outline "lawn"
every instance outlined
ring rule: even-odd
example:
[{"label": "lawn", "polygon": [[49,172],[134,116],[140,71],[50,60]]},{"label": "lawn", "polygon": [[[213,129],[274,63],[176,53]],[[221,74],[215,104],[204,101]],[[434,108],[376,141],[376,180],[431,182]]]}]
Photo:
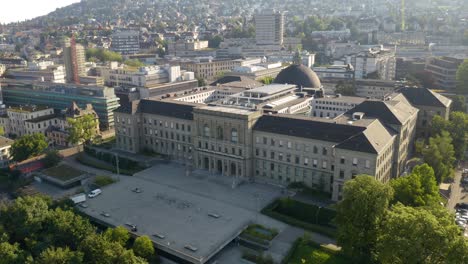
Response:
[{"label": "lawn", "polygon": [[76,169],[67,165],[62,164],[42,171],[42,173],[46,175],[57,179],[63,181],[67,181],[82,175],[86,173],[84,172]]},{"label": "lawn", "polygon": [[338,252],[321,246],[303,238],[299,238],[294,245],[292,249],[293,250],[289,256],[289,260],[286,260],[282,263],[289,264],[347,264],[352,263],[348,260]]},{"label": "lawn", "polygon": [[283,222],[306,229],[313,232],[317,232],[330,237],[336,237],[336,228],[333,223],[336,213],[335,211],[327,208],[321,208],[317,206],[305,203],[288,198],[281,198],[276,200],[262,210],[262,213]]}]

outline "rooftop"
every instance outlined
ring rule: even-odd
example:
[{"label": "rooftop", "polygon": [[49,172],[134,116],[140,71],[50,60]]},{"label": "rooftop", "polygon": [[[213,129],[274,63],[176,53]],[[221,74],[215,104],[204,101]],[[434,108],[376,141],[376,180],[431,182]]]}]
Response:
[{"label": "rooftop", "polygon": [[1,148],[5,147],[10,146],[13,144],[14,140],[9,139],[5,137],[0,136],[0,146]]},{"label": "rooftop", "polygon": [[262,94],[265,96],[272,95],[286,90],[295,89],[296,87],[296,85],[286,84],[269,84],[271,85],[267,85],[259,87],[245,91],[245,92],[250,93],[255,93]]}]

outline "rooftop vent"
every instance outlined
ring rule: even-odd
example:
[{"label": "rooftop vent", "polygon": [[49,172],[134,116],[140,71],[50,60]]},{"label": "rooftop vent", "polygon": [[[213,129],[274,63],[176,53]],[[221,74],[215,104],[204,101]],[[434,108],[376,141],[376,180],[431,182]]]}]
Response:
[{"label": "rooftop vent", "polygon": [[356,112],[354,113],[353,113],[352,117],[354,121],[357,120],[362,120],[365,114],[366,113],[360,112]]}]

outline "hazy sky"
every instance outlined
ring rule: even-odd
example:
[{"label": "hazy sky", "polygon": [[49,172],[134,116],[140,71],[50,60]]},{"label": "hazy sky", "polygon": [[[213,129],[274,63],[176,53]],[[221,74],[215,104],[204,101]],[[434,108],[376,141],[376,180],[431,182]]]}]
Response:
[{"label": "hazy sky", "polygon": [[26,19],[30,19],[35,17],[45,15],[55,10],[56,8],[65,6],[79,1],[81,0],[0,0],[0,23],[6,23],[11,22],[22,21]]}]

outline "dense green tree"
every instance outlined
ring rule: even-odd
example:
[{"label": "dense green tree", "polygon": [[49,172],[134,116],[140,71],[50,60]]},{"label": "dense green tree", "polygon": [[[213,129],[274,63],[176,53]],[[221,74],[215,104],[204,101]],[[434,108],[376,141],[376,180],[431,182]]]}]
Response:
[{"label": "dense green tree", "polygon": [[205,79],[203,78],[197,78],[198,83],[198,87],[202,87],[207,85],[207,83]]},{"label": "dense green tree", "polygon": [[46,221],[47,235],[50,237],[46,239],[52,242],[53,245],[60,247],[64,247],[69,246],[72,250],[76,250],[81,242],[87,237],[91,235],[95,232],[95,228],[91,225],[87,219],[85,219],[69,210],[62,210],[61,208],[57,208],[57,209],[49,211],[48,219]]},{"label": "dense green tree", "polygon": [[340,94],[346,96],[355,96],[356,94],[355,85],[351,82],[349,82],[339,81],[336,86],[335,92],[336,94]]},{"label": "dense green tree", "polygon": [[447,179],[452,177],[454,172],[455,154],[454,148],[452,144],[452,139],[447,131],[441,131],[443,132],[438,136],[429,138],[429,145],[423,149],[423,156],[424,160],[428,165],[434,169],[435,174],[437,182],[440,183]]},{"label": "dense green tree", "polygon": [[464,92],[468,91],[468,59],[467,59],[459,66],[456,75],[457,85],[457,89]]},{"label": "dense green tree", "polygon": [[[459,228],[454,222],[453,218],[447,210],[441,206],[430,209],[422,207],[415,208],[397,204],[388,211],[383,221],[377,245],[377,258],[380,263],[385,264],[412,264],[429,263],[433,264],[454,263],[466,263],[468,252],[465,252],[464,257],[455,246],[465,246],[459,242],[463,239]],[[448,256],[452,251],[457,252],[456,256]],[[455,262],[448,262],[449,259],[456,260]]]},{"label": "dense green tree", "polygon": [[18,243],[12,244],[11,244],[7,242],[4,242],[0,243],[0,264],[22,264],[26,263],[26,256],[24,251],[20,248]]},{"label": "dense green tree", "polygon": [[274,79],[274,78],[270,76],[265,76],[267,77],[264,77],[261,81],[263,84],[268,85],[273,83]]},{"label": "dense green tree", "polygon": [[153,243],[149,237],[147,236],[141,236],[137,238],[136,238],[133,245],[133,250],[136,255],[144,258],[149,259],[155,254],[155,251]]},{"label": "dense green tree", "polygon": [[378,181],[373,176],[361,175],[345,183],[343,191],[343,199],[337,204],[337,214],[336,221],[338,228],[338,233],[337,242],[342,248],[343,252],[353,260],[353,263],[372,263],[374,256],[380,223],[389,204],[393,196],[393,191],[391,187]]},{"label": "dense green tree", "polygon": [[121,226],[119,226],[115,228],[108,228],[104,233],[104,237],[108,240],[112,242],[116,242],[125,247],[130,237],[130,235],[127,229]]},{"label": "dense green tree", "polygon": [[448,131],[453,140],[453,144],[455,152],[456,159],[463,159],[467,146],[468,120],[468,114],[464,112],[452,112],[450,115],[450,119],[446,120],[439,116],[434,116],[431,125],[431,132],[432,136],[440,135],[443,130]]},{"label": "dense green tree", "polygon": [[86,56],[89,61],[93,58],[102,62],[113,61],[121,62],[123,61],[122,56],[118,53],[107,50],[105,49],[91,48],[86,50]]},{"label": "dense green tree", "polygon": [[47,249],[42,252],[35,262],[37,264],[79,264],[83,263],[83,253],[75,251],[72,251],[68,248],[62,249],[64,248],[56,248],[52,247]]},{"label": "dense green tree", "polygon": [[213,38],[208,39],[208,44],[209,48],[219,48],[221,42],[223,41],[223,37],[221,35],[217,35],[215,36],[211,37]]},{"label": "dense green tree", "polygon": [[453,101],[452,102],[451,111],[456,112],[462,112],[466,113],[467,112],[467,108],[465,96],[461,95],[457,95],[452,98]]},{"label": "dense green tree", "polygon": [[132,250],[128,250],[123,247],[118,243],[109,241],[101,235],[94,234],[87,237],[80,245],[80,250],[85,254],[83,259],[85,263],[108,264],[137,264],[148,263],[143,259],[136,256]]},{"label": "dense green tree", "polygon": [[134,67],[142,67],[146,65],[137,59],[129,59],[124,62],[127,66]]},{"label": "dense green tree", "polygon": [[394,203],[399,202],[408,206],[414,206],[437,205],[440,200],[439,191],[433,169],[425,163],[424,165],[417,166],[413,169],[412,173],[406,176],[397,178],[391,181],[390,184],[394,190]]},{"label": "dense green tree", "polygon": [[59,151],[55,149],[52,149],[45,151],[45,156],[43,160],[42,161],[47,169],[48,168],[49,168],[57,165],[63,158]]},{"label": "dense green tree", "polygon": [[11,149],[11,153],[13,160],[19,162],[27,159],[32,157],[40,155],[48,146],[48,144],[44,135],[40,133],[36,133],[31,135],[25,135],[15,140],[15,141],[12,145]]},{"label": "dense green tree", "polygon": [[79,144],[83,143],[87,144],[91,142],[95,139],[97,131],[98,122],[95,116],[90,114],[77,118],[68,118],[67,121],[70,126],[68,129],[69,134],[68,141],[73,144]]},{"label": "dense green tree", "polygon": [[7,207],[3,207],[0,212],[0,221],[4,227],[4,230],[7,231],[12,241],[24,241],[26,237],[33,238],[39,236],[44,225],[44,221],[48,218],[49,214],[48,207],[49,209],[50,200],[43,197],[34,197],[26,196],[17,198],[13,204]]}]

